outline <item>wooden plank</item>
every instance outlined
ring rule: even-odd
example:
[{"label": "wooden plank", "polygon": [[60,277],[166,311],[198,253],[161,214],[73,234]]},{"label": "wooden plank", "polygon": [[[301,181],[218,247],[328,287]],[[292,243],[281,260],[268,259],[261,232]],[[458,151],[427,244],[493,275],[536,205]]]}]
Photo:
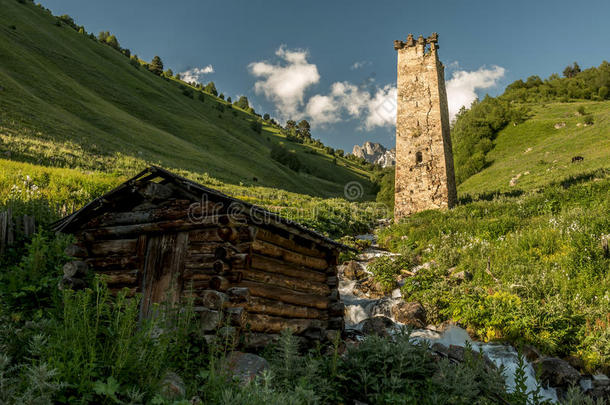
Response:
[{"label": "wooden plank", "polygon": [[148,239],[146,258],[144,266],[143,285],[143,298],[141,306],[141,317],[147,317],[151,315],[152,304],[167,301],[174,303],[179,299],[182,289],[182,274],[186,249],[188,242],[188,232],[179,232],[150,237]]},{"label": "wooden plank", "polygon": [[235,303],[227,302],[225,306],[244,306],[248,313],[257,313],[275,316],[298,318],[317,319],[328,319],[328,311],[308,307],[288,304],[283,302],[259,297],[250,297],[247,303]]},{"label": "wooden plank", "polygon": [[251,268],[265,271],[278,273],[293,277],[301,278],[307,280],[318,282],[325,282],[327,278],[326,274],[316,270],[293,264],[290,264],[278,259],[272,258],[257,254],[253,254],[252,259]]},{"label": "wooden plank", "polygon": [[297,253],[276,245],[260,240],[254,240],[252,243],[252,248],[253,252],[272,257],[279,258],[285,261],[318,270],[326,270],[329,266],[327,260],[322,258],[307,256],[300,253]]},{"label": "wooden plank", "polygon": [[258,282],[273,286],[282,287],[301,292],[325,296],[330,294],[330,288],[325,284],[309,280],[292,277],[277,273],[272,273],[251,268],[250,270],[244,271],[244,279]]},{"label": "wooden plank", "polygon": [[0,212],[0,254],[4,253],[7,245],[6,244],[7,233],[8,221],[8,213],[9,212],[5,211],[4,212]]},{"label": "wooden plank", "polygon": [[35,222],[35,218],[34,216],[24,215],[23,218],[23,224],[24,234],[26,237],[30,237],[34,235],[36,230]]},{"label": "wooden plank", "polygon": [[293,333],[297,334],[301,333],[310,328],[314,328],[325,329],[328,324],[326,321],[317,319],[286,318],[260,314],[249,313],[248,315],[247,324],[252,332],[273,333],[279,333],[284,330],[290,329]]},{"label": "wooden plank", "polygon": [[15,240],[15,233],[14,235],[15,229],[15,225],[13,221],[13,217],[12,210],[11,208],[8,208],[7,213],[7,223],[6,244],[7,246],[11,246],[14,244]]},{"label": "wooden plank", "polygon": [[250,247],[250,243],[243,243],[233,244],[225,242],[220,242],[220,243],[212,241],[211,242],[205,241],[190,241],[188,248],[188,254],[217,254],[218,249],[225,249],[227,256],[237,253],[249,253]]},{"label": "wooden plank", "polygon": [[100,271],[95,273],[102,275],[104,279],[109,286],[119,284],[133,285],[135,286],[137,282],[138,272],[137,268],[132,270],[110,271]]},{"label": "wooden plank", "polygon": [[118,239],[114,240],[109,240],[97,241],[90,243],[89,249],[92,255],[97,256],[117,255],[121,255],[134,254],[136,251],[137,239]]},{"label": "wooden plank", "polygon": [[221,239],[216,228],[209,228],[205,229],[196,229],[189,232],[189,240],[192,242],[190,243],[197,242],[212,243],[210,242],[224,243],[224,239]]},{"label": "wooden plank", "polygon": [[139,260],[137,255],[112,255],[114,256],[94,257],[85,259],[85,262],[89,264],[89,266],[95,270],[119,270],[129,268],[134,268],[138,267]]},{"label": "wooden plank", "polygon": [[253,281],[244,280],[232,287],[244,287],[249,289],[251,295],[254,296],[276,300],[291,304],[323,309],[327,309],[330,302],[329,297],[303,293],[280,287],[276,287]]},{"label": "wooden plank", "polygon": [[315,248],[309,247],[314,243],[310,241],[307,241],[309,246],[297,243],[295,240],[286,238],[270,230],[262,228],[259,228],[256,238],[285,248],[293,251],[299,253],[309,256],[321,258],[326,258],[327,253]]},{"label": "wooden plank", "polygon": [[94,228],[121,225],[138,224],[154,222],[165,220],[173,220],[183,218],[188,218],[189,209],[191,202],[187,200],[176,200],[167,206],[159,207],[155,207],[147,210],[139,211],[117,212],[107,213],[91,220],[87,224],[87,228]]}]

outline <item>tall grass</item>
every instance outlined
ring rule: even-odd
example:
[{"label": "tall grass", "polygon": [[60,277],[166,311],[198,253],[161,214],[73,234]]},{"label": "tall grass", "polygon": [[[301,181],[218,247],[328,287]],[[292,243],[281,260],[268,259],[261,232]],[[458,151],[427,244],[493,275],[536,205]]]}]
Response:
[{"label": "tall grass", "polygon": [[[429,211],[416,214],[379,232],[380,243],[395,251],[410,249],[421,257],[421,261],[433,264],[429,269],[422,269],[402,287],[407,299],[422,300],[433,323],[452,318],[468,326],[472,333],[485,340],[509,340],[534,344],[550,354],[573,355],[583,358],[590,369],[610,366],[610,346],[608,342],[608,315],[610,311],[610,259],[603,250],[601,240],[610,230],[610,201],[608,197],[610,179],[603,175],[584,182],[567,182],[519,197],[498,197],[492,200],[468,203],[449,211]],[[472,279],[461,280],[450,276],[462,271],[472,274]]]}]

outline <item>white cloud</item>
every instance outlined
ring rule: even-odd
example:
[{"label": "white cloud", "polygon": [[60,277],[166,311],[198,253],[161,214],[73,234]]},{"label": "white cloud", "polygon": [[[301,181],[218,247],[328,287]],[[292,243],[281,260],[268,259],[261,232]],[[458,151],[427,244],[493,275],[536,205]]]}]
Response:
[{"label": "white cloud", "polygon": [[303,105],[305,91],[311,86],[319,82],[320,76],[316,65],[307,61],[308,52],[301,50],[289,50],[283,45],[275,53],[282,60],[275,64],[267,62],[254,62],[249,65],[250,73],[261,80],[255,82],[255,90],[257,94],[264,94],[266,98],[274,102],[277,109],[284,118],[297,118],[301,115],[299,111]]},{"label": "white cloud", "polygon": [[361,129],[371,130],[377,127],[390,126],[395,125],[397,92],[395,86],[387,85],[381,88],[376,88],[371,91],[359,87],[349,82],[334,82],[328,95],[316,95],[309,99],[305,113],[312,121],[313,127],[342,121],[348,118],[360,119],[362,123]]},{"label": "white cloud", "polygon": [[194,82],[199,83],[202,76],[207,74],[214,73],[214,69],[212,65],[207,65],[207,66],[199,68],[196,67],[180,73],[181,79],[186,82]]},{"label": "white cloud", "polygon": [[[307,106],[306,113],[311,119],[314,126],[338,122],[343,120],[347,116],[361,120],[363,124],[361,128],[367,130],[372,130],[378,127],[391,127],[396,124],[397,90],[394,85],[387,85],[370,90],[362,89],[348,82],[337,82],[332,85],[330,93],[326,96],[317,95],[311,98]],[[505,73],[505,69],[499,66],[494,66],[490,68],[482,67],[475,71],[455,71],[447,84],[448,102],[450,118],[452,120],[462,106],[469,107],[477,97],[477,91],[495,86]]]},{"label": "white cloud", "polygon": [[[303,50],[289,50],[282,44],[275,53],[280,60],[272,63],[267,61],[253,62],[248,66],[251,74],[259,79],[255,82],[255,91],[274,103],[282,120],[308,118],[313,126],[322,126],[339,122],[349,119],[361,120],[361,129],[372,130],[378,127],[394,127],[396,119],[397,95],[396,86],[391,84],[380,87],[370,83],[366,86],[359,86],[346,81],[333,83],[328,94],[317,94],[305,100],[305,92],[313,85],[320,81],[320,76],[316,65],[308,61],[308,52]],[[450,117],[452,120],[462,106],[469,107],[477,97],[477,90],[486,89],[497,85],[498,80],[504,76],[505,69],[497,65],[490,68],[482,67],[475,71],[458,70],[453,72],[451,79],[447,81],[447,88]],[[353,64],[351,69],[358,69],[371,62],[359,61]],[[452,61],[451,66],[457,69],[459,64]]]},{"label": "white cloud", "polygon": [[482,67],[475,71],[457,71],[453,72],[452,77],[446,84],[447,90],[450,119],[452,120],[462,106],[469,107],[477,97],[476,90],[486,89],[496,86],[499,79],[503,78],[505,71],[504,67],[497,66],[493,66],[489,68]]},{"label": "white cloud", "polygon": [[370,100],[367,106],[367,115],[365,121],[365,128],[370,130],[376,127],[391,126],[395,125],[396,121],[397,95],[397,88],[391,85],[387,85],[382,88],[379,88],[375,94]]},{"label": "white cloud", "polygon": [[366,61],[355,61],[350,67],[351,70],[356,70],[361,68],[370,64],[372,62]]},{"label": "white cloud", "polygon": [[321,125],[333,123],[340,121],[340,107],[335,103],[333,98],[329,96],[315,95],[309,99],[306,108],[306,115],[313,118],[312,122],[316,125]]}]

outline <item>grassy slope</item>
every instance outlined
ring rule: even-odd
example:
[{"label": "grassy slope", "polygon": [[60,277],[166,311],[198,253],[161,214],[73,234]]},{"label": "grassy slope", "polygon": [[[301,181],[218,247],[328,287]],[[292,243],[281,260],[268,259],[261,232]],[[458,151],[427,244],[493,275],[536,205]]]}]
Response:
[{"label": "grassy slope", "polygon": [[[250,184],[255,176],[261,185],[325,197],[343,195],[343,185],[350,181],[360,181],[368,191],[371,185],[365,172],[347,160],[338,158],[338,165],[320,149],[288,142],[274,128],[266,127],[260,136],[249,127],[255,116],[234,108],[221,113],[213,107],[220,99],[207,94],[204,102],[183,96],[177,82],[160,78],[144,70],[131,67],[128,59],[110,47],[98,43],[66,26],[55,27],[55,18],[30,4],[21,4],[13,0],[0,0],[0,87],[0,152],[10,152],[12,159],[47,165],[131,173],[151,162],[197,174],[206,173],[224,182]],[[312,174],[296,173],[269,159],[271,145],[283,141],[305,161]]]},{"label": "grassy slope", "polygon": [[[493,162],[489,167],[469,178],[459,186],[460,194],[479,194],[494,191],[508,192],[517,189],[525,191],[542,187],[550,183],[563,180],[568,177],[581,175],[601,168],[610,169],[610,102],[599,102],[584,101],[569,103],[552,103],[531,106],[532,117],[523,123],[516,126],[510,125],[499,133],[494,142],[494,147],[487,157]],[[584,120],[577,113],[578,106],[584,106],[586,113],[591,113],[594,119],[594,126],[576,126]],[[584,161],[572,164],[570,159],[575,156],[584,156]],[[509,186],[510,179],[521,174],[515,186]],[[564,122],[566,126],[556,130],[553,125]]]},{"label": "grassy slope", "polygon": [[[420,271],[403,288],[405,299],[421,301],[427,309],[430,323],[454,319],[465,325],[473,335],[484,340],[504,340],[533,344],[546,353],[560,356],[573,355],[582,359],[589,370],[610,370],[610,257],[604,252],[602,241],[610,231],[610,102],[579,101],[570,103],[551,103],[531,106],[531,117],[522,124],[507,127],[499,133],[489,154],[490,165],[461,184],[458,189],[463,203],[450,211],[427,211],[416,214],[380,231],[380,243],[389,248],[435,264],[429,269]],[[576,125],[585,119],[576,112],[582,105],[593,117],[595,123],[591,126]],[[463,271],[473,277],[460,282],[450,276]],[[584,156],[584,162],[570,163],[573,156]],[[521,173],[514,187],[508,182]],[[555,129],[555,124],[564,122],[566,127]],[[476,197],[468,204],[468,195]],[[476,195],[486,195],[477,202]]]}]

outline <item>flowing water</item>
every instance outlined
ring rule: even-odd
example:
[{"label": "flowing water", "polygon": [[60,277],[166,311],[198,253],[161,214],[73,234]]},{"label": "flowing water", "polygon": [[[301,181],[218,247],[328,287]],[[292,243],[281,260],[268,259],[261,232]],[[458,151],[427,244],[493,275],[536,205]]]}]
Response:
[{"label": "flowing water", "polygon": [[[515,372],[518,367],[518,353],[515,348],[509,345],[472,341],[467,332],[458,326],[451,326],[443,330],[436,330],[432,327],[428,329],[414,329],[411,335],[414,341],[426,341],[431,344],[438,343],[448,347],[452,345],[464,347],[468,344],[476,351],[481,351],[498,367],[503,366],[507,388],[511,392],[515,387]],[[374,299],[359,297],[355,291],[356,281],[352,280],[340,280],[339,287],[341,298],[345,306],[345,320],[346,330],[362,330],[362,321],[381,314],[393,320],[394,326],[389,329],[398,330],[405,326],[393,319],[390,309],[393,303],[401,300],[399,291],[395,290],[390,297]],[[374,246],[366,250],[358,259],[366,271],[366,264],[373,258],[393,254],[380,250]],[[536,391],[537,385],[534,368],[525,358],[525,370],[527,379],[526,383],[528,391]],[[558,401],[556,392],[554,388],[541,389],[540,394],[542,398],[554,402]]]}]

